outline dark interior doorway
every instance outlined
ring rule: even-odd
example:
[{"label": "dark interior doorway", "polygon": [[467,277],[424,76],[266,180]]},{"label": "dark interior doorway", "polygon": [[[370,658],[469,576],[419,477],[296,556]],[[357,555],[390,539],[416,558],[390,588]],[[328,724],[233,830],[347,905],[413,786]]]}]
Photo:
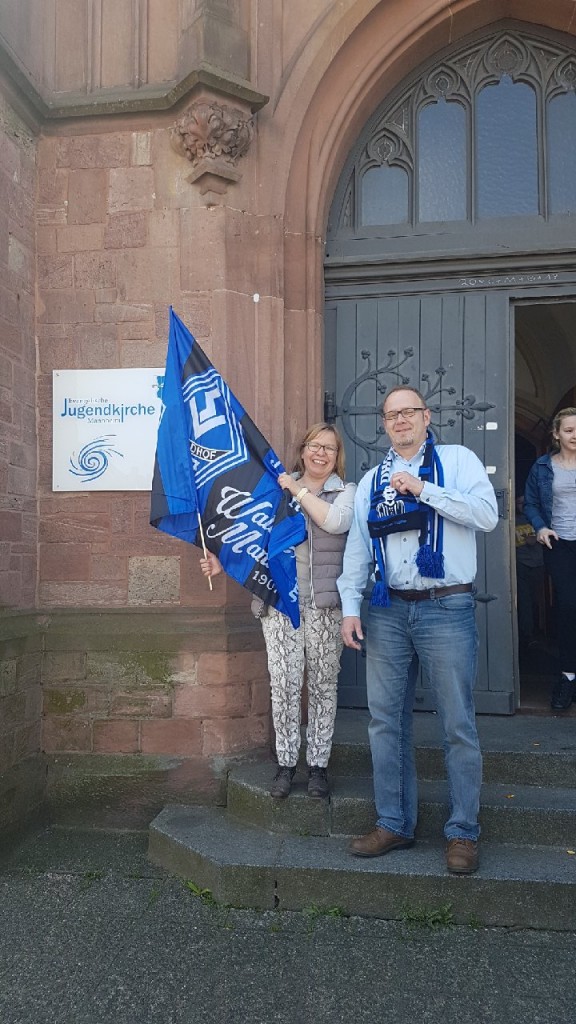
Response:
[{"label": "dark interior doorway", "polygon": [[[576,299],[551,302],[517,304],[515,308],[515,439],[514,456],[516,581],[518,624],[518,658],[520,685],[520,712],[552,714],[549,703],[552,683],[559,671],[556,641],[554,597],[541,557],[541,550],[530,535],[530,528],[522,516],[521,501],[527,476],[535,459],[548,450],[551,424],[556,411],[576,403]],[[574,704],[566,714],[576,716]]]}]

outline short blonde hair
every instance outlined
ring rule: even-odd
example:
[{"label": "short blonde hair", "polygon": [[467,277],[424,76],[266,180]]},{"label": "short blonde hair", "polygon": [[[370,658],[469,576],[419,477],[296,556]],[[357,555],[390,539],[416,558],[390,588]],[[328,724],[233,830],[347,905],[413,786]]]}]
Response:
[{"label": "short blonde hair", "polygon": [[324,431],[328,431],[332,433],[338,449],[334,470],[337,475],[343,480],[345,479],[345,455],[343,441],[341,434],[333,424],[324,422],[319,422],[310,427],[298,445],[298,453],[294,467],[294,471],[304,474],[305,469],[302,457],[304,448],[308,443],[313,441],[318,435]]},{"label": "short blonde hair", "polygon": [[409,384],[404,385],[395,385],[387,392],[380,406],[379,411],[380,415],[384,416],[384,408],[387,401],[390,396],[397,392],[411,392],[419,398],[422,403],[422,407],[426,409],[428,408],[425,397],[419,389]]}]

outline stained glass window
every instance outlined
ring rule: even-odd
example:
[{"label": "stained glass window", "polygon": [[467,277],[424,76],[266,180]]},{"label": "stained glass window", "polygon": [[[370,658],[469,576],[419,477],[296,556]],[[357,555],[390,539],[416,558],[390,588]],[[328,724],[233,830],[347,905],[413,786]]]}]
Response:
[{"label": "stained glass window", "polygon": [[476,108],[477,112],[476,153],[477,181],[476,209],[479,218],[521,215],[534,215],[539,213],[538,179],[536,95],[530,85],[514,82],[505,74],[498,84],[484,86],[478,94]]},{"label": "stained glass window", "polygon": [[420,221],[443,221],[467,219],[467,142],[466,111],[462,105],[441,99],[435,103],[429,104],[420,110],[418,124],[418,209]]},{"label": "stained glass window", "polygon": [[362,187],[361,224],[366,225],[376,225],[402,223],[408,222],[409,204],[409,181],[407,172],[403,168],[384,166],[370,168],[363,176]]},{"label": "stained glass window", "polygon": [[552,214],[576,212],[576,94],[571,91],[555,96],[548,105],[548,170],[549,174],[548,183],[549,209]]}]

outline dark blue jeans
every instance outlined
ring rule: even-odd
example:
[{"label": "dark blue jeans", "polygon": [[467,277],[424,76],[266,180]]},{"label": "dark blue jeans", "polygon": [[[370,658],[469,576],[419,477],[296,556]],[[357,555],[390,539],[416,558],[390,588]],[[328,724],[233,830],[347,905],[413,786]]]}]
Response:
[{"label": "dark blue jeans", "polygon": [[457,594],[410,603],[392,595],[390,607],[371,606],[368,618],[367,641],[367,679],[368,701],[371,718],[369,733],[373,765],[377,825],[402,836],[413,837],[417,816],[417,786],[413,738],[413,710],[418,661],[426,674],[433,692],[444,735],[444,750],[449,787],[450,815],[444,829],[446,838],[477,839],[482,763],[475,721],[473,690],[476,676],[478,643],[473,594]]}]

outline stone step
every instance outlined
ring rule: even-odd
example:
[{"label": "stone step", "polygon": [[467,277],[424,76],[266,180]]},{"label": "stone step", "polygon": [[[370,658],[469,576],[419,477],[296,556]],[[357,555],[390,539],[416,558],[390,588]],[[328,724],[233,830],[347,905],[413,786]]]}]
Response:
[{"label": "stone step", "polygon": [[349,856],[344,837],[283,836],[237,822],[221,808],[167,806],[150,825],[149,856],[153,862],[207,890],[217,902],[234,906],[352,914],[425,923],[433,915],[462,924],[565,930],[576,929],[576,858],[563,847],[520,846],[483,842],[479,872],[469,877],[451,876],[445,871],[442,842],[418,842],[413,849],[396,851],[384,857],[365,860]]},{"label": "stone step", "polygon": [[[228,782],[228,813],[237,820],[274,832],[304,836],[356,835],[365,833],[374,827],[375,813],[371,778],[330,776],[331,794],[328,800],[309,799],[306,791],[307,777],[305,771],[297,771],[290,798],[281,800],[271,798],[268,791],[276,766],[270,763],[240,765],[231,771]],[[576,789],[524,786],[492,783],[483,785],[480,818],[483,839],[503,843],[576,846]],[[445,781],[421,781],[419,785],[419,837],[430,838],[441,836],[448,813],[448,790]]]},{"label": "stone step", "polygon": [[[512,717],[502,716],[477,716],[477,722],[484,763],[483,776],[486,783],[505,783],[509,785],[551,786],[561,788],[573,786],[576,779],[576,727],[573,719],[558,716],[517,715]],[[365,711],[338,710],[330,768],[335,775],[352,775],[369,776],[371,772],[371,760],[367,737],[369,716]],[[418,776],[422,779],[443,779],[445,774],[441,727],[438,716],[430,712],[415,712],[414,717],[414,735]]]}]

